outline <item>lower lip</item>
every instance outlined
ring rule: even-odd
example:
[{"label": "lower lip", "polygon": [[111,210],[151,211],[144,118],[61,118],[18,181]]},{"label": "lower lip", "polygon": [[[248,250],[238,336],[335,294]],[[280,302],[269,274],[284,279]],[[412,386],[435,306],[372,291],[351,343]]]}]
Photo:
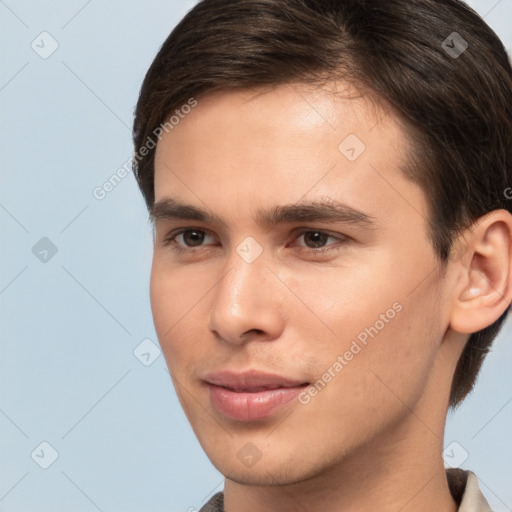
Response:
[{"label": "lower lip", "polygon": [[216,385],[208,384],[211,400],[215,408],[225,416],[234,420],[243,421],[252,421],[265,418],[276,412],[286,404],[298,396],[307,386],[280,388],[255,392],[236,392]]}]

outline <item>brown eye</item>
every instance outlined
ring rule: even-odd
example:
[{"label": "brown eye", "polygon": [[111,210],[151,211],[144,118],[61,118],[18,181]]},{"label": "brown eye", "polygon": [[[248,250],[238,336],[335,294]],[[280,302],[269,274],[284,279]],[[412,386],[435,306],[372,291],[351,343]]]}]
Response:
[{"label": "brown eye", "polygon": [[[350,238],[338,233],[333,234],[319,230],[310,229],[308,230],[304,229],[295,235],[295,241],[292,247],[297,248],[304,253],[309,253],[314,256],[333,254],[343,249],[349,242]],[[302,238],[304,242],[296,242]],[[332,243],[328,243],[330,239]]]},{"label": "brown eye", "polygon": [[163,243],[164,246],[170,246],[179,251],[185,251],[189,249],[192,250],[196,248],[201,248],[206,245],[205,242],[209,236],[215,243],[214,238],[205,230],[197,228],[188,228],[186,229],[181,229],[170,234],[166,237]]},{"label": "brown eye", "polygon": [[312,244],[312,247],[306,243],[309,247],[313,248],[317,248],[324,245],[331,236],[323,232],[317,231],[309,231],[302,234],[305,241],[309,240]]},{"label": "brown eye", "polygon": [[199,230],[195,230],[189,229],[181,233],[183,240],[187,246],[196,246],[201,245],[204,240],[205,236],[204,231]]}]

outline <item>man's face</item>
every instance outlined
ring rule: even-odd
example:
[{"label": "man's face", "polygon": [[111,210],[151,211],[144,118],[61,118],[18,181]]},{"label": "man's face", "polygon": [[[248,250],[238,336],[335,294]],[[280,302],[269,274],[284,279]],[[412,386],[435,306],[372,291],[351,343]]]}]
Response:
[{"label": "man's face", "polygon": [[[198,439],[215,466],[233,481],[264,484],[289,483],[317,475],[336,464],[363,456],[376,447],[397,448],[405,439],[432,436],[429,412],[433,404],[444,413],[453,363],[443,356],[442,337],[449,324],[445,296],[433,249],[427,238],[427,201],[421,188],[404,178],[399,169],[407,162],[406,136],[392,114],[388,114],[364,97],[348,99],[349,91],[335,99],[328,91],[288,85],[265,91],[220,92],[198,99],[198,105],[158,143],[155,168],[156,220],[155,246],[151,280],[151,301],[156,330],[180,401]],[[212,220],[173,218],[167,200],[172,199],[215,216]],[[315,209],[296,209],[297,205],[345,204],[345,214],[333,219],[318,216]],[[272,379],[260,375],[258,381],[254,371],[275,375]],[[263,223],[263,212],[273,212],[274,216]],[[288,214],[277,219],[285,206]]]}]

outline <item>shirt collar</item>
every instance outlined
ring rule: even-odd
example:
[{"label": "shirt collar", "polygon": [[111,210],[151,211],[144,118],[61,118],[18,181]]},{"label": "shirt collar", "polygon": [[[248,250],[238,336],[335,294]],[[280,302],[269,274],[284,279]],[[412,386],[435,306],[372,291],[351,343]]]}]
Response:
[{"label": "shirt collar", "polygon": [[493,512],[480,489],[477,477],[474,473],[468,470],[463,470],[459,468],[448,468],[446,472],[448,483],[452,496],[459,506],[458,512]]}]

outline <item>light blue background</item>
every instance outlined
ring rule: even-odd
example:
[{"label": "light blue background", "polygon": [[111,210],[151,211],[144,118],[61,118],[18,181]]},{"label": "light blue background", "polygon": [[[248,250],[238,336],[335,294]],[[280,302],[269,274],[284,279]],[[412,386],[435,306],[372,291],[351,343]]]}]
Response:
[{"label": "light blue background", "polygon": [[[91,193],[123,165],[132,154],[131,135],[132,116],[143,76],[163,41],[194,1],[165,1],[75,0],[47,2],[0,0],[0,35],[1,41],[0,102],[2,129],[0,148],[2,186],[0,190],[1,260],[0,271],[1,331],[0,384],[0,512],[85,512],[186,511],[198,508],[223,485],[223,477],[211,465],[194,436],[179,405],[162,356],[146,367],[132,353],[146,337],[156,342],[150,310],[148,284],[153,242],[145,206],[131,174],[100,202]],[[456,440],[470,455],[461,467],[475,469],[487,498],[497,512],[512,511],[512,355],[510,322],[487,358],[475,392],[447,423],[446,446]],[[471,3],[500,35],[508,49],[512,48],[512,0],[475,0]],[[50,33],[60,46],[48,59],[42,59],[30,45],[42,31]],[[60,457],[47,469],[40,468],[30,455],[45,440],[56,449]],[[37,259],[31,249],[42,237],[48,237],[59,250],[46,264]],[[39,447],[33,458],[42,462],[44,458]]]}]

